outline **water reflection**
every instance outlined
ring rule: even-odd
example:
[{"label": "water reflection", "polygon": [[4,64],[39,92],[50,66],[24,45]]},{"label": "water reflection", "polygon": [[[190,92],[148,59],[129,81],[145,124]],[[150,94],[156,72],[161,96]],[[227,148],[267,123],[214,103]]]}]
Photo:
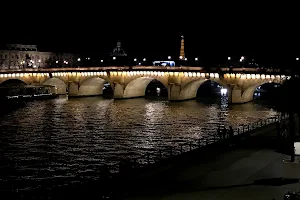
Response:
[{"label": "water reflection", "polygon": [[[0,151],[1,155],[0,170],[0,182],[10,180],[14,182],[14,188],[22,186],[16,186],[15,181],[30,181],[30,188],[40,187],[44,179],[46,184],[57,182],[70,182],[74,178],[83,177],[84,179],[95,178],[100,165],[104,163],[115,163],[122,159],[131,158],[166,145],[171,145],[175,142],[183,142],[194,139],[214,137],[218,125],[231,125],[235,127],[241,124],[245,124],[276,115],[276,111],[271,108],[265,107],[259,104],[251,103],[239,105],[228,105],[226,97],[220,100],[221,104],[196,101],[176,102],[158,101],[143,99],[132,99],[115,101],[111,99],[103,99],[99,97],[91,98],[77,98],[73,99],[63,98],[41,101],[29,102],[27,106],[0,116]],[[10,187],[9,183],[2,186]]]}]

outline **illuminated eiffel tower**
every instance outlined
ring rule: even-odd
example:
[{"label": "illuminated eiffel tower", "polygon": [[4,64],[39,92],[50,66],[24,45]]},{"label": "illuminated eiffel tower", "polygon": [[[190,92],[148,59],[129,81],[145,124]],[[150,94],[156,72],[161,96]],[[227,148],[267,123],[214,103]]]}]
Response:
[{"label": "illuminated eiffel tower", "polygon": [[179,59],[181,60],[185,60],[185,56],[184,45],[184,37],[182,34],[181,38],[181,42],[180,53]]}]

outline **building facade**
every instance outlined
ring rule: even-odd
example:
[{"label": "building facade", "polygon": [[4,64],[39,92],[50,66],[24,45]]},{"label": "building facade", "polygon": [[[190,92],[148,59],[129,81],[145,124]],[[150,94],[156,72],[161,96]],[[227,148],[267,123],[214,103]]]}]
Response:
[{"label": "building facade", "polygon": [[79,56],[74,54],[66,53],[41,52],[37,50],[37,45],[32,45],[12,44],[8,44],[4,50],[0,50],[0,69],[13,69],[36,68],[59,67],[74,67],[79,66],[79,59],[78,61]]}]

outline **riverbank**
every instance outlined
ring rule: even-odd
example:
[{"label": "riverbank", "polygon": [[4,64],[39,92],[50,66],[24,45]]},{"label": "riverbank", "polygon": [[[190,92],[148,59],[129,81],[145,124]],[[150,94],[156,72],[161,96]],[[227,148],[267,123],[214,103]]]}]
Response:
[{"label": "riverbank", "polygon": [[195,154],[193,159],[189,158],[176,163],[170,163],[170,165],[141,174],[137,177],[128,177],[126,185],[128,186],[125,190],[128,194],[127,199],[211,199],[282,199],[285,192],[285,188],[289,188],[295,190],[300,188],[299,182],[300,178],[299,170],[300,170],[299,158],[293,163],[289,162],[290,156],[276,151],[276,126],[272,124],[251,136],[250,140],[243,141],[234,146],[225,146],[207,151],[200,154]]}]

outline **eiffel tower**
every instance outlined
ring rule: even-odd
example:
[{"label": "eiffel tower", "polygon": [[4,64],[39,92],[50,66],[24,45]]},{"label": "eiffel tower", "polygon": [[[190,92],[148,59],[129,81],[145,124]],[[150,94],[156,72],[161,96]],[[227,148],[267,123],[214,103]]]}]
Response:
[{"label": "eiffel tower", "polygon": [[181,60],[185,60],[185,56],[184,45],[184,37],[182,34],[181,38],[181,42],[180,53],[179,59]]}]

